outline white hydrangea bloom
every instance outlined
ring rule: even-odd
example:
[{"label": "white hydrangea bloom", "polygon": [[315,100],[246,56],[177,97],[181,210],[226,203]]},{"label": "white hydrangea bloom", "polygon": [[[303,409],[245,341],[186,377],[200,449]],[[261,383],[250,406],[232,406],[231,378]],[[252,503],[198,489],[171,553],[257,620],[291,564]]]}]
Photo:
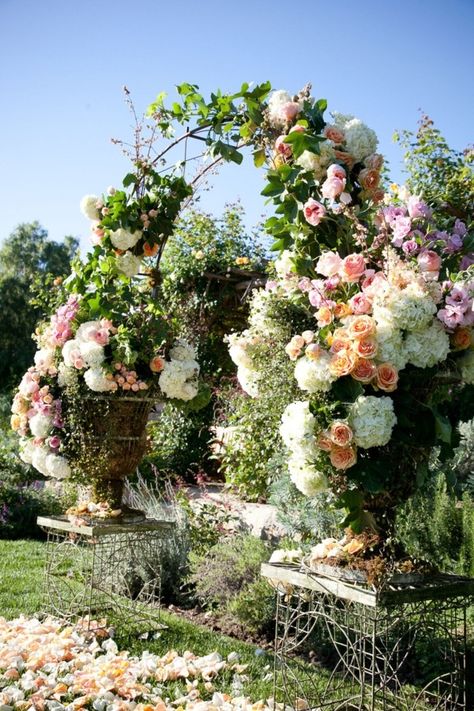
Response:
[{"label": "white hydrangea bloom", "polygon": [[43,438],[47,437],[52,427],[52,419],[50,416],[40,413],[36,413],[29,421],[29,427],[32,434],[35,437],[43,439]]},{"label": "white hydrangea bloom", "polygon": [[366,125],[359,119],[351,115],[345,115],[336,112],[332,114],[336,126],[344,131],[345,135],[345,143],[347,151],[354,157],[357,162],[362,162],[368,156],[376,152],[378,141],[376,133]]},{"label": "white hydrangea bloom", "polygon": [[38,350],[35,354],[34,358],[34,362],[37,370],[40,374],[45,375],[50,368],[54,366],[55,350],[50,348],[43,348]]},{"label": "white hydrangea bloom", "polygon": [[74,340],[80,342],[88,342],[94,340],[93,334],[102,328],[101,322],[97,320],[82,323],[77,330]]},{"label": "white hydrangea bloom", "polygon": [[187,401],[192,399],[198,394],[198,388],[197,377],[199,373],[199,364],[194,360],[185,361],[175,360],[166,361],[163,370],[160,375],[159,382],[160,389],[167,397]]},{"label": "white hydrangea bloom", "polygon": [[141,260],[130,252],[128,251],[123,254],[117,257],[117,266],[119,270],[123,273],[129,278],[134,276],[140,271],[141,265]]},{"label": "white hydrangea bloom", "polygon": [[46,456],[45,462],[48,474],[50,476],[57,479],[64,479],[70,476],[71,472],[70,466],[67,460],[63,457],[56,454],[52,453]]},{"label": "white hydrangea bloom", "polygon": [[84,372],[84,379],[88,387],[95,392],[106,392],[111,390],[113,386],[113,382],[106,377],[106,373],[101,367],[92,367]]},{"label": "white hydrangea bloom", "polygon": [[39,445],[34,447],[31,463],[35,469],[45,476],[48,476],[48,469],[46,463],[46,459],[49,453],[49,448]]},{"label": "white hydrangea bloom", "polygon": [[70,367],[74,367],[74,358],[75,354],[80,355],[80,342],[75,339],[71,339],[64,344],[62,350],[62,355],[64,362],[65,366]]},{"label": "white hydrangea bloom", "polygon": [[390,285],[382,292],[375,294],[372,304],[373,316],[376,321],[392,320],[395,327],[413,332],[422,330],[428,326],[437,310],[437,306],[427,291],[418,282],[412,281],[405,288],[401,289],[394,285]]},{"label": "white hydrangea bloom", "polygon": [[34,452],[37,447],[33,442],[33,440],[29,439],[22,439],[20,442],[19,452],[19,456],[22,461],[27,464],[32,464],[33,456]]},{"label": "white hydrangea bloom", "polygon": [[405,367],[407,360],[405,352],[403,339],[401,330],[394,325],[392,319],[381,319],[377,322],[376,331],[376,335],[378,347],[377,357],[380,362],[387,362],[392,364],[397,370],[401,370]]},{"label": "white hydrangea bloom", "polygon": [[196,349],[192,345],[188,343],[183,340],[179,340],[173,347],[170,351],[170,357],[172,360],[187,361],[196,360]]},{"label": "white hydrangea bloom", "polygon": [[311,393],[322,392],[329,392],[332,383],[336,379],[329,369],[330,357],[327,353],[323,353],[315,360],[311,360],[305,357],[300,358],[296,364],[294,374],[299,387],[303,390]]},{"label": "white hydrangea bloom", "polygon": [[467,384],[474,384],[474,351],[469,350],[458,361],[461,372],[462,380]]},{"label": "white hydrangea bloom", "polygon": [[272,335],[279,333],[281,329],[281,325],[269,316],[269,308],[272,304],[275,298],[272,292],[262,289],[255,289],[252,295],[249,318],[249,326],[255,332],[267,338]]},{"label": "white hydrangea bloom", "polygon": [[97,206],[98,201],[98,197],[93,195],[87,195],[82,198],[80,204],[80,208],[82,212],[85,216],[91,220],[100,220],[100,215]]},{"label": "white hydrangea bloom", "polygon": [[117,229],[119,230],[111,231],[110,234],[110,238],[112,243],[115,248],[124,251],[133,248],[142,237],[142,232],[136,231],[132,233],[122,228]]},{"label": "white hydrangea bloom", "polygon": [[229,354],[233,362],[239,367],[243,367],[249,369],[253,369],[253,361],[248,349],[254,340],[249,330],[245,330],[241,334],[235,333],[227,335],[226,339],[229,344]]},{"label": "white hydrangea bloom", "polygon": [[440,322],[434,321],[430,326],[422,331],[408,334],[405,341],[404,349],[406,360],[413,365],[420,368],[429,368],[445,360],[450,350],[450,344],[449,337]]},{"label": "white hydrangea bloom", "polygon": [[291,480],[299,490],[306,496],[310,497],[314,496],[328,488],[328,481],[326,476],[321,472],[317,470],[316,466],[303,459],[295,457],[291,457],[288,461],[288,466]]},{"label": "white hydrangea bloom", "polygon": [[259,375],[257,371],[252,368],[249,368],[243,365],[239,365],[237,371],[237,378],[243,390],[249,395],[254,398],[259,395]]},{"label": "white hydrangea bloom", "polygon": [[105,358],[105,352],[103,347],[95,342],[92,341],[88,342],[82,342],[80,345],[80,351],[81,355],[84,360],[86,365],[92,368],[97,369],[101,365]]},{"label": "white hydrangea bloom", "polygon": [[274,265],[277,274],[279,278],[283,279],[287,274],[293,273],[293,259],[295,255],[293,251],[289,250],[283,250],[277,259],[275,260]]},{"label": "white hydrangea bloom", "polygon": [[378,397],[372,396],[359,396],[355,402],[351,405],[349,412],[349,423],[353,430],[355,443],[360,447],[367,449],[376,446],[382,446],[388,443],[391,437],[393,428],[397,420],[394,412],[392,399],[387,396]]},{"label": "white hydrangea bloom", "polygon": [[310,171],[314,173],[317,180],[320,180],[325,177],[327,167],[334,162],[336,158],[334,149],[332,144],[329,140],[319,143],[320,155],[306,150],[296,159],[295,163],[301,167],[306,171]]},{"label": "white hydrangea bloom", "polygon": [[315,436],[316,421],[309,408],[309,402],[305,401],[298,401],[289,404],[284,411],[281,419],[280,434],[285,444],[291,451],[307,458],[314,457],[316,453]]}]

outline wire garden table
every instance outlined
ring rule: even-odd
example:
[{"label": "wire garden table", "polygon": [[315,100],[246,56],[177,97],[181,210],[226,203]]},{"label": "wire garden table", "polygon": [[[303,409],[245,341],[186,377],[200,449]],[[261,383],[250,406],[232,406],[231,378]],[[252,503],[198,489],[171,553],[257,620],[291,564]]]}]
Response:
[{"label": "wire garden table", "polygon": [[262,574],[276,588],[277,596],[275,683],[275,699],[298,711],[396,710],[401,711],[464,711],[468,708],[466,700],[466,681],[469,677],[466,667],[467,610],[474,601],[474,580],[450,575],[440,575],[404,584],[390,584],[377,591],[363,584],[350,582],[318,573],[303,572],[298,567],[279,564],[262,564]]},{"label": "wire garden table", "polygon": [[139,631],[164,627],[160,623],[161,557],[163,542],[173,528],[173,522],[149,519],[136,523],[115,523],[98,521],[88,525],[73,524],[64,516],[51,517],[38,517],[37,523],[47,534],[47,550],[44,581],[44,600],[45,612],[68,621],[78,622],[86,630],[105,628],[116,622],[124,623]]}]

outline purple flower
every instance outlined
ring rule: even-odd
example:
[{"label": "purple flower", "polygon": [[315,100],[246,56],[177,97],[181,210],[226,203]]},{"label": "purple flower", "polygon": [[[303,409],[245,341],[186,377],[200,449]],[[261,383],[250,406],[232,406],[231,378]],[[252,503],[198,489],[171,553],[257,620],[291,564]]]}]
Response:
[{"label": "purple flower", "polygon": [[273,280],[269,280],[266,282],[265,289],[268,291],[275,291],[277,288],[277,281]]},{"label": "purple flower", "polygon": [[455,285],[452,290],[450,294],[446,298],[446,304],[458,307],[465,311],[468,305],[469,301],[469,294],[466,288],[462,286],[457,286]]},{"label": "purple flower", "polygon": [[416,241],[417,240],[411,239],[404,242],[403,242],[401,246],[403,251],[407,256],[414,255],[419,251],[419,246]]},{"label": "purple flower", "polygon": [[460,250],[463,245],[463,241],[461,236],[455,233],[453,233],[449,238],[443,251],[451,254]]},{"label": "purple flower", "polygon": [[463,319],[463,310],[456,306],[451,305],[447,305],[445,309],[441,309],[437,314],[438,319],[441,320],[448,329],[453,330],[462,323]]},{"label": "purple flower", "polygon": [[322,294],[320,290],[316,289],[312,289],[308,294],[308,297],[311,305],[316,308],[320,308],[324,299]]},{"label": "purple flower", "polygon": [[465,223],[458,219],[456,219],[453,229],[454,232],[461,237],[464,237],[467,233],[467,228],[465,224]]},{"label": "purple flower", "polygon": [[303,292],[308,292],[312,289],[311,281],[308,277],[304,277],[298,281],[298,288]]},{"label": "purple flower", "polygon": [[463,257],[460,263],[460,267],[459,267],[461,271],[468,269],[468,267],[474,264],[474,253],[469,253]]},{"label": "purple flower", "polygon": [[409,216],[413,219],[420,218],[430,219],[432,215],[432,212],[428,205],[421,200],[418,196],[410,196],[407,202],[407,207]]}]

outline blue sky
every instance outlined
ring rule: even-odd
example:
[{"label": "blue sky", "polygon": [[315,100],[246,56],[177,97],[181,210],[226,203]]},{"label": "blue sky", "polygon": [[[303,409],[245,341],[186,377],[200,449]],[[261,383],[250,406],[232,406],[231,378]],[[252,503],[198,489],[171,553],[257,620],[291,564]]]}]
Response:
[{"label": "blue sky", "polygon": [[[54,240],[73,233],[87,245],[88,223],[79,210],[79,199],[86,193],[101,194],[110,184],[118,185],[129,166],[117,147],[110,143],[110,137],[131,138],[130,117],[124,104],[121,87],[126,83],[140,112],[163,90],[173,96],[175,85],[185,81],[198,84],[204,93],[214,89],[235,90],[244,81],[271,81],[274,88],[285,88],[292,94],[311,80],[314,96],[327,98],[330,109],[356,114],[378,132],[381,151],[389,158],[394,179],[401,180],[401,150],[390,141],[394,129],[415,128],[420,107],[431,116],[453,147],[461,149],[473,141],[473,62],[474,0],[401,0],[397,2],[338,0],[243,0],[239,2],[172,0],[40,0],[0,0],[0,87],[3,107],[0,116],[0,240],[5,238],[18,223],[39,220]],[[264,175],[250,165],[225,168],[212,181],[214,188],[203,195],[202,204],[207,210],[219,215],[225,202],[240,198],[247,212],[248,224],[256,224],[265,207],[260,196]]]}]

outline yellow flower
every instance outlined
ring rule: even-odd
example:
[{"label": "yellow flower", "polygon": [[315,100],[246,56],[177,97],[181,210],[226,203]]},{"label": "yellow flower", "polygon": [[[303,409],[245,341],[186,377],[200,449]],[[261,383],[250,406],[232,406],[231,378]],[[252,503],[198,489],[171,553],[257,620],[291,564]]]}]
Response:
[{"label": "yellow flower", "polygon": [[249,257],[245,256],[241,257],[237,257],[235,260],[235,264],[238,265],[246,265],[250,263],[250,261]]}]

